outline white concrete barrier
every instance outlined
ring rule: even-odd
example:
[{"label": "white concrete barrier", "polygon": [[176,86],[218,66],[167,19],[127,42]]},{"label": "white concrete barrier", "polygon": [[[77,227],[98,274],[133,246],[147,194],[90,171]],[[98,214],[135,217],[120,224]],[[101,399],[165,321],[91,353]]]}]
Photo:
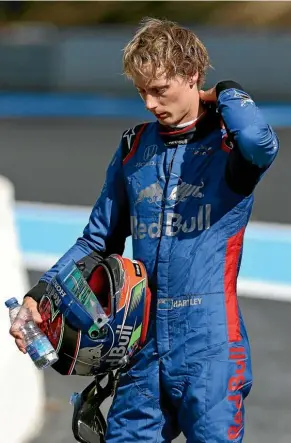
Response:
[{"label": "white concrete barrier", "polygon": [[18,351],[13,339],[9,334],[9,324],[8,310],[4,304],[5,300],[11,297],[16,297],[21,303],[28,286],[28,277],[23,267],[13,215],[14,200],[14,187],[8,179],[0,176],[0,307],[0,335],[1,339],[0,356],[0,443],[25,443],[40,433],[43,423],[45,400],[43,373],[36,369],[28,355],[24,355]]}]

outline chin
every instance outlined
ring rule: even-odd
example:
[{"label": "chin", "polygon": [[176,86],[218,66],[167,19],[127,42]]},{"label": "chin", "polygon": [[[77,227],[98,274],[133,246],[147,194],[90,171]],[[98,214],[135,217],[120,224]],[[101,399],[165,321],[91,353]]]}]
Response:
[{"label": "chin", "polygon": [[159,122],[163,125],[170,125],[174,124],[173,122],[173,118],[170,116],[166,116],[168,117],[158,119]]}]

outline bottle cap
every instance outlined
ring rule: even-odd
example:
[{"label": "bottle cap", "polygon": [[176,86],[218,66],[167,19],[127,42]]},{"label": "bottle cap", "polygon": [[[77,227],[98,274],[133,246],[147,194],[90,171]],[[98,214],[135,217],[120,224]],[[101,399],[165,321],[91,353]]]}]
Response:
[{"label": "bottle cap", "polygon": [[6,308],[7,306],[8,308],[15,304],[18,304],[18,300],[14,297],[12,298],[11,298],[5,301]]}]

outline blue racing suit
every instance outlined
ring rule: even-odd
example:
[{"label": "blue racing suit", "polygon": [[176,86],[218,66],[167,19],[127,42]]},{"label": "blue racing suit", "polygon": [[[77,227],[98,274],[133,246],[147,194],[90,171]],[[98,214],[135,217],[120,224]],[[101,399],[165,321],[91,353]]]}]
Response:
[{"label": "blue racing suit", "polygon": [[[250,390],[252,382],[250,350],[246,331],[238,304],[236,288],[242,252],[244,233],[253,207],[253,190],[278,153],[279,143],[275,133],[265,122],[258,108],[248,94],[236,83],[229,81],[217,84],[217,105],[206,105],[204,115],[193,124],[179,130],[162,127],[157,121],[124,131],[120,145],[109,166],[104,186],[81,238],[42,278],[41,282],[48,282],[70,257],[76,261],[95,250],[104,255],[123,252],[126,237],[132,235],[133,258],[142,261],[146,267],[153,296],[150,328],[145,346],[136,354],[122,373],[108,417],[107,443],[153,442],[171,442],[182,430],[189,443],[206,443],[242,442],[244,430],[244,400]],[[37,289],[33,288],[29,294],[37,299]]]}]

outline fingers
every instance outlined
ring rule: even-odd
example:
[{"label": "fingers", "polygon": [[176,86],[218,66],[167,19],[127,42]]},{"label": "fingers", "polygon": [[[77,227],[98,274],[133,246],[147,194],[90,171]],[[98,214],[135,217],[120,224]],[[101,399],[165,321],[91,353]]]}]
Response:
[{"label": "fingers", "polygon": [[43,322],[43,320],[40,314],[37,309],[33,309],[35,310],[32,310],[32,316],[34,321],[39,324]]},{"label": "fingers", "polygon": [[16,339],[22,339],[23,336],[20,330],[14,326],[12,326],[9,331],[10,335],[11,335]]},{"label": "fingers", "polygon": [[23,337],[23,335],[20,330],[12,326],[10,329],[9,333],[15,338],[15,341],[16,345],[21,352],[25,354],[26,354],[27,351],[26,350],[25,343]]},{"label": "fingers", "polygon": [[[22,353],[26,354],[26,347],[24,337],[21,331],[21,328],[27,320],[27,313],[24,312],[22,316],[21,314],[22,312],[21,309],[9,331],[10,334],[14,337],[16,345]],[[26,308],[30,310],[33,321],[37,324],[39,324],[43,322],[41,315],[38,311],[37,306],[38,306],[36,301],[30,297],[25,297],[23,303]]]},{"label": "fingers", "polygon": [[20,351],[24,354],[26,354],[27,353],[24,342],[23,340],[18,338],[18,339],[15,340],[16,345]]},{"label": "fingers", "polygon": [[25,297],[23,303],[31,312],[33,319],[36,323],[42,323],[43,321],[41,316],[38,310],[38,306],[36,301],[30,297]]},{"label": "fingers", "polygon": [[43,322],[42,318],[37,308],[33,307],[29,307],[31,314],[32,318],[34,322],[39,324]]},{"label": "fingers", "polygon": [[200,99],[206,102],[215,102],[217,99],[216,92],[216,88],[214,87],[206,91],[202,90],[199,91]]}]

